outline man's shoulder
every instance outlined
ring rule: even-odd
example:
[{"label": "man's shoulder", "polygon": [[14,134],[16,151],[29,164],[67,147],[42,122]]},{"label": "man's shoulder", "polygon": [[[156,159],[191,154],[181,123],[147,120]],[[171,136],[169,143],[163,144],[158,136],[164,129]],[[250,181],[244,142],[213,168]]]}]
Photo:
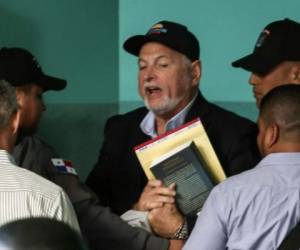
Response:
[{"label": "man's shoulder", "polygon": [[138,126],[146,115],[148,111],[145,107],[142,107],[138,108],[129,112],[122,114],[115,115],[108,118],[106,125],[108,127],[122,127],[123,129],[127,128],[134,127]]},{"label": "man's shoulder", "polygon": [[256,126],[254,122],[247,118],[239,115],[231,111],[219,106],[215,104],[210,103],[210,108],[212,112],[210,112],[210,113],[214,119],[218,120],[223,121],[224,124],[228,123],[236,125],[249,126]]},{"label": "man's shoulder", "polygon": [[52,147],[37,135],[25,135],[17,139],[17,144],[14,146],[12,154],[15,160],[17,165],[21,166],[23,168],[28,169],[46,178],[49,178],[49,163],[51,158],[59,158],[53,147]]},{"label": "man's shoulder", "polygon": [[[200,111],[200,118],[202,121],[208,135],[211,140],[215,143],[219,145],[224,145],[223,150],[227,150],[229,145],[236,145],[236,142],[240,143],[241,138],[247,138],[248,142],[250,141],[254,143],[256,137],[258,132],[258,129],[256,124],[250,120],[223,108],[211,103],[207,103],[207,105],[203,106],[205,109],[202,116]],[[229,144],[231,140],[232,144]]]},{"label": "man's shoulder", "polygon": [[36,134],[31,134],[33,135],[25,135],[20,137],[17,142],[15,146],[15,148],[19,148],[17,147],[24,148],[29,148],[36,151],[43,149],[44,150],[54,151],[53,147],[51,146],[47,143],[45,141],[43,138]]},{"label": "man's shoulder", "polygon": [[262,188],[264,185],[264,178],[263,173],[260,168],[259,169],[256,165],[254,168],[250,169],[238,174],[229,177],[215,187],[215,189],[223,193],[227,193],[230,194],[231,192],[235,192],[235,189],[236,190],[240,191],[246,189],[253,190],[253,188],[257,189],[258,188]]},{"label": "man's shoulder", "polygon": [[104,131],[105,139],[105,148],[108,149],[108,147],[110,152],[120,152],[119,147],[116,147],[116,145],[122,145],[123,148],[130,147],[130,148],[136,144],[142,143],[138,140],[142,139],[143,141],[145,136],[142,132],[140,128],[140,124],[143,119],[148,112],[146,108],[141,108],[134,110],[124,114],[120,114],[110,117],[107,121],[105,125]]},{"label": "man's shoulder", "polygon": [[50,181],[44,178],[33,172],[15,165],[12,165],[9,171],[6,171],[7,176],[10,176],[10,178],[7,178],[7,182],[9,182],[16,187],[17,187],[21,190],[25,191],[29,191],[35,194],[39,194],[43,196],[47,196],[54,199],[59,195],[62,193],[62,188]]}]

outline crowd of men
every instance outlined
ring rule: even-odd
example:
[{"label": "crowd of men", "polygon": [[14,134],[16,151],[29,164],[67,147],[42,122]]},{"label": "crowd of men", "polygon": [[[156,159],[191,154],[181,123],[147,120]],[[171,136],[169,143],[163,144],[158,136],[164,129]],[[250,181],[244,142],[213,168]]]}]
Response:
[{"label": "crowd of men", "polygon": [[[162,21],[155,24],[143,35],[132,36],[125,41],[123,46],[126,51],[138,58],[138,91],[146,106],[121,115],[116,115],[108,119],[104,131],[104,141],[99,153],[98,160],[84,184],[74,171],[67,171],[58,163],[62,161],[54,149],[39,137],[36,132],[42,114],[46,109],[42,94],[49,90],[63,90],[67,84],[65,80],[47,75],[43,72],[35,57],[24,48],[1,48],[0,53],[0,168],[2,172],[0,179],[0,224],[32,217],[46,217],[61,221],[69,226],[64,231],[70,238],[69,242],[78,242],[78,249],[131,249],[135,250],[178,249],[277,249],[292,229],[300,222],[300,122],[299,118],[300,107],[300,24],[290,19],[285,19],[270,23],[262,30],[252,53],[232,63],[233,67],[240,67],[251,72],[249,82],[253,87],[253,91],[259,111],[258,126],[251,121],[207,101],[199,88],[202,73],[199,42],[195,35],[184,25],[168,21]],[[199,117],[228,179],[213,188],[200,213],[184,216],[176,205],[176,183],[166,187],[160,179],[148,181],[133,150],[135,146],[157,137],[190,121]],[[133,226],[122,215],[127,212],[142,217],[150,230],[145,230],[145,225]],[[21,234],[14,233],[16,242],[26,241]],[[48,221],[41,221],[43,227],[57,228]],[[15,224],[8,229],[21,231],[24,227]],[[0,227],[0,241],[6,241],[1,235]],[[49,235],[56,232],[49,229]],[[15,241],[9,237],[10,244]],[[25,220],[25,226],[31,224]]]}]

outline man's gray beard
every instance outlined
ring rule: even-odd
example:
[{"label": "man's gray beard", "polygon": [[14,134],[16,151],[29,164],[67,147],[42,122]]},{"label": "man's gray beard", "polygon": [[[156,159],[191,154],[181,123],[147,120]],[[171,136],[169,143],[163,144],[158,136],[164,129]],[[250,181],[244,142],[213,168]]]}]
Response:
[{"label": "man's gray beard", "polygon": [[147,100],[147,98],[144,98],[144,103],[146,107],[149,111],[152,111],[155,115],[160,116],[158,115],[163,115],[175,109],[175,108],[184,97],[185,96],[178,97],[174,99],[170,99],[167,95],[163,100],[163,103],[161,104],[156,108],[151,108]]}]

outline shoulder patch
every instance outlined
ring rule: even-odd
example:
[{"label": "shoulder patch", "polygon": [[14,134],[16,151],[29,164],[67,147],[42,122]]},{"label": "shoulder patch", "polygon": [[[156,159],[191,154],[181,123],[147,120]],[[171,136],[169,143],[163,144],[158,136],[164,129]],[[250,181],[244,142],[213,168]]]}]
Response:
[{"label": "shoulder patch", "polygon": [[56,170],[56,172],[63,174],[71,174],[76,176],[78,175],[75,169],[74,169],[72,165],[72,161],[59,158],[52,158],[51,161],[54,166]]}]

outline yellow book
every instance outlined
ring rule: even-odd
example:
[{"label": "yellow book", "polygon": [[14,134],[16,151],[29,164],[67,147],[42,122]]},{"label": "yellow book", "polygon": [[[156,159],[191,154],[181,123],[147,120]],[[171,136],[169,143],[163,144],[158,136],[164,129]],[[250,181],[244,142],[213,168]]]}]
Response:
[{"label": "yellow book", "polygon": [[214,185],[224,180],[226,177],[224,172],[206,133],[200,119],[196,119],[183,125],[141,145],[135,147],[135,151],[146,175],[150,180],[156,178],[162,180],[164,184],[168,186],[172,183],[176,183],[176,202],[180,211],[187,216],[197,214],[201,209],[210,191]]},{"label": "yellow book", "polygon": [[207,135],[200,119],[198,118],[175,129],[135,147],[134,149],[138,159],[148,179],[150,180],[155,178],[151,170],[152,162],[178,147],[182,145],[190,142],[194,142],[207,168],[206,170],[212,178],[215,183],[216,184],[224,180],[226,176],[215,152]]}]

